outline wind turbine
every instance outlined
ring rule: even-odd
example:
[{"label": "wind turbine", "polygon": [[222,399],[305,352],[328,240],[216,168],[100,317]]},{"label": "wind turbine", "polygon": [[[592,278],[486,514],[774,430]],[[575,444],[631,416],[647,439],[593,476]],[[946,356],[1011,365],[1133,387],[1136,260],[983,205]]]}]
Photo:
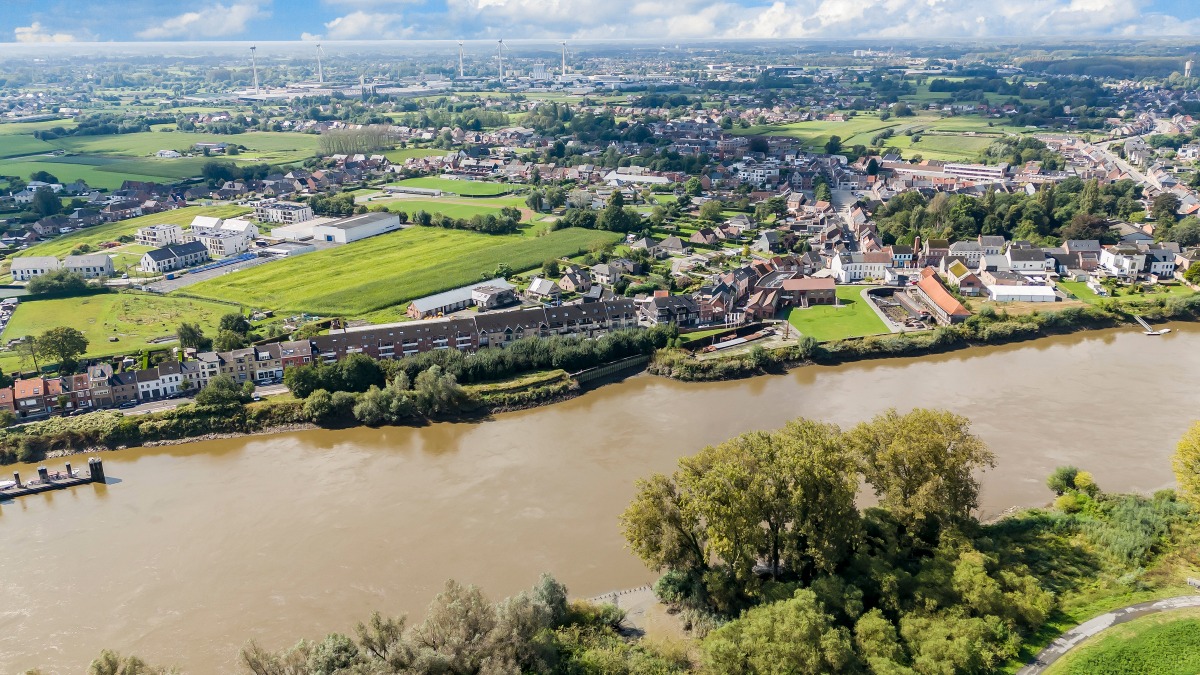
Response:
[{"label": "wind turbine", "polygon": [[458,43],[458,51],[459,73],[459,77],[460,79],[464,78],[464,56],[463,47],[464,43],[461,39]]},{"label": "wind turbine", "polygon": [[323,70],[322,58],[324,54],[321,44],[318,42],[316,45],[316,53],[318,69],[318,81],[321,85],[324,83]]},{"label": "wind turbine", "polygon": [[498,42],[499,79],[502,85],[504,76],[504,63],[503,58],[504,52],[507,48],[502,38]]},{"label": "wind turbine", "polygon": [[254,90],[256,95],[259,93],[259,80],[256,59],[256,46],[251,46],[250,48],[252,61],[253,81]]}]

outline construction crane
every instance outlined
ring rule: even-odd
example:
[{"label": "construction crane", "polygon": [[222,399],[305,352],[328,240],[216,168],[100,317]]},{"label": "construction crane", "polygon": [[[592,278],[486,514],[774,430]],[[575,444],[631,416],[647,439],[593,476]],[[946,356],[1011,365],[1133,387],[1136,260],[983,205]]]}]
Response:
[{"label": "construction crane", "polygon": [[322,58],[324,54],[321,44],[318,42],[316,45],[316,53],[318,69],[318,83],[322,84],[324,83]]},{"label": "construction crane", "polygon": [[256,95],[259,94],[259,79],[256,58],[256,46],[251,46],[250,49],[252,61],[253,81],[254,91]]}]

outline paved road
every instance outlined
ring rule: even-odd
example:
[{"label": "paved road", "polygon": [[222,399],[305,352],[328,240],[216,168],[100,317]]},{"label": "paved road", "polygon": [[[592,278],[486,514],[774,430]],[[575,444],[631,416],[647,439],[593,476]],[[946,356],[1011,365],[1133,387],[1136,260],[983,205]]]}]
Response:
[{"label": "paved road", "polygon": [[1017,672],[1017,675],[1037,675],[1044,672],[1052,664],[1081,643],[1110,627],[1144,616],[1162,612],[1194,607],[1200,607],[1200,595],[1189,595],[1137,604],[1109,612],[1084,623],[1066,632],[1036,656],[1033,661]]}]

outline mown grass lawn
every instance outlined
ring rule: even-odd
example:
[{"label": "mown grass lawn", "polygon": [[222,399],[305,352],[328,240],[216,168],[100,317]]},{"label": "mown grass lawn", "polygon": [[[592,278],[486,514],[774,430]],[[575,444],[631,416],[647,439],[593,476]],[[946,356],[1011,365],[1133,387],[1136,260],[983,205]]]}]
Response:
[{"label": "mown grass lawn", "polygon": [[836,291],[840,306],[820,305],[802,309],[792,309],[786,318],[793,327],[803,334],[822,342],[847,338],[888,333],[889,329],[860,296],[866,286],[837,286]]},{"label": "mown grass lawn", "polygon": [[[1185,285],[1179,283],[1157,284],[1146,292],[1134,293],[1127,287],[1118,287],[1111,297],[1121,301],[1135,301],[1179,295],[1189,295],[1194,292]],[[1071,281],[1060,281],[1056,284],[1074,295],[1080,300],[1089,304],[1095,304],[1107,298],[1096,294],[1089,288],[1085,282]]]},{"label": "mown grass lawn", "polygon": [[4,158],[50,152],[55,149],[53,145],[29,135],[20,134],[4,135],[0,141],[0,157]]},{"label": "mown grass lawn", "polygon": [[466,180],[448,179],[434,177],[417,177],[393,183],[400,186],[440,190],[450,193],[467,196],[494,196],[507,194],[524,189],[522,185]]},{"label": "mown grass lawn", "polygon": [[[4,341],[28,335],[37,335],[53,327],[68,326],[80,330],[89,341],[87,356],[99,357],[132,353],[151,345],[152,340],[175,335],[178,324],[184,321],[199,323],[207,335],[215,337],[220,316],[239,309],[226,304],[191,299],[126,293],[113,293],[81,297],[44,300],[22,300],[3,334]],[[0,368],[9,373],[19,360],[13,352],[0,352]],[[118,342],[110,342],[108,337],[118,337]]]},{"label": "mown grass lawn", "polygon": [[571,228],[536,237],[520,235],[497,236],[439,228],[411,227],[405,230],[221,276],[186,288],[186,294],[199,297],[234,300],[257,308],[353,317],[371,314],[374,320],[396,319],[410,300],[479,281],[482,275],[491,275],[501,262],[520,272],[538,267],[548,258],[575,255],[588,250],[595,244],[614,242],[620,234]]},{"label": "mown grass lawn", "polygon": [[1046,670],[1047,675],[1123,675],[1135,673],[1142,675],[1193,675],[1200,672],[1200,607],[1147,616],[1114,626],[1086,641]]},{"label": "mown grass lawn", "polygon": [[249,213],[250,209],[234,205],[206,207],[189,207],[86,228],[79,230],[68,235],[35,245],[20,253],[18,257],[33,256],[55,256],[60,258],[69,254],[72,249],[85,243],[97,248],[103,243],[113,241],[124,234],[135,234],[139,228],[160,223],[188,226],[196,216],[202,215],[228,218]]}]

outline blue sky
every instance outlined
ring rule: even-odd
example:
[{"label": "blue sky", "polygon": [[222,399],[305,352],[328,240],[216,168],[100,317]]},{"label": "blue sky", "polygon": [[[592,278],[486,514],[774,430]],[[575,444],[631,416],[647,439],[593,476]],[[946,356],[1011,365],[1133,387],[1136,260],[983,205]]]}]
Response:
[{"label": "blue sky", "polygon": [[406,0],[131,0],[0,0],[0,41],[17,42],[348,39],[443,38],[663,38],[730,37],[753,38],[820,37],[1039,37],[1200,35],[1200,2],[1194,0]]}]

